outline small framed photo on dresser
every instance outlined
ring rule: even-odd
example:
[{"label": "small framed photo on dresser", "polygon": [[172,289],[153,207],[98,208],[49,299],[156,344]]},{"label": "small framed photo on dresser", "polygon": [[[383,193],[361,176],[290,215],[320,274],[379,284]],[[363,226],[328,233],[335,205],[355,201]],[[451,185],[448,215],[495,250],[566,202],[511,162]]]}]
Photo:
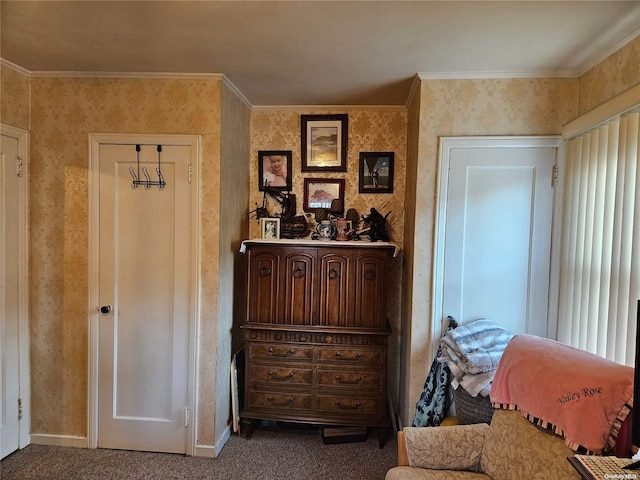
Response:
[{"label": "small framed photo on dresser", "polygon": [[263,239],[272,240],[280,238],[280,218],[274,218],[269,217],[265,218],[260,218],[260,238]]}]

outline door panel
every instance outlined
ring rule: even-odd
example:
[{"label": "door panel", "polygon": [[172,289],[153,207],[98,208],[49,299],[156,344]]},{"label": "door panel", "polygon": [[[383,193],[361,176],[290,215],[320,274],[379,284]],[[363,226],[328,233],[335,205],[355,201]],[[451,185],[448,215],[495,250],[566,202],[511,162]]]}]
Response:
[{"label": "door panel", "polygon": [[18,402],[20,394],[19,371],[19,229],[18,217],[19,207],[18,183],[19,178],[16,172],[16,159],[18,155],[18,139],[1,134],[0,153],[0,260],[2,267],[0,274],[0,351],[2,364],[1,381],[0,387],[2,392],[0,418],[1,422],[0,459],[19,448],[20,427]]},{"label": "door panel", "polygon": [[[111,312],[99,315],[99,366],[98,447],[185,453],[187,436],[185,408],[188,404],[188,358],[191,311],[191,253],[192,220],[188,162],[191,158],[191,146],[162,146],[161,167],[166,184],[164,188],[139,186],[133,189],[129,167],[137,169],[134,145],[101,145],[99,153],[100,180],[99,227],[100,257],[99,262],[100,304],[112,306]],[[154,174],[158,159],[155,146],[141,146],[140,163]]]},{"label": "door panel", "polygon": [[555,148],[525,147],[496,148],[459,148],[451,150],[446,213],[443,300],[443,314],[452,316],[464,324],[478,318],[490,318],[514,333],[529,333],[546,337],[550,259],[552,210],[553,202],[552,173],[555,162]]}]

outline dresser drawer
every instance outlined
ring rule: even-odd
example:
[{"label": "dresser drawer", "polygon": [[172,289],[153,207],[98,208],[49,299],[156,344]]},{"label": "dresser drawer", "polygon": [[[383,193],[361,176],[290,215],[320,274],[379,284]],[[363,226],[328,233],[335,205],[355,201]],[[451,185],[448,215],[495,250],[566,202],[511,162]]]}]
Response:
[{"label": "dresser drawer", "polygon": [[288,393],[250,390],[248,396],[250,409],[268,409],[285,413],[291,410],[304,410],[309,411],[311,408],[311,395],[303,393]]},{"label": "dresser drawer", "polygon": [[312,357],[313,348],[310,346],[286,344],[273,344],[251,343],[249,345],[249,358],[255,361],[267,360],[288,361],[311,361]]},{"label": "dresser drawer", "polygon": [[380,391],[382,388],[382,376],[380,372],[370,371],[362,371],[358,369],[335,369],[317,368],[317,381],[318,387],[329,387],[348,388],[352,390],[375,391]]},{"label": "dresser drawer", "polygon": [[351,395],[343,397],[339,396],[335,396],[317,395],[317,402],[318,406],[317,408],[319,413],[341,414],[348,415],[379,415],[381,411],[380,404],[380,397],[372,398],[352,396]]},{"label": "dresser drawer", "polygon": [[251,366],[249,374],[249,379],[252,384],[258,383],[276,385],[300,385],[309,386],[312,384],[313,372],[312,368],[299,368],[295,366],[286,366],[282,367],[276,366]]},{"label": "dresser drawer", "polygon": [[381,348],[358,348],[322,347],[318,347],[318,362],[325,363],[325,362],[338,363],[344,365],[381,365],[385,356],[385,350]]}]

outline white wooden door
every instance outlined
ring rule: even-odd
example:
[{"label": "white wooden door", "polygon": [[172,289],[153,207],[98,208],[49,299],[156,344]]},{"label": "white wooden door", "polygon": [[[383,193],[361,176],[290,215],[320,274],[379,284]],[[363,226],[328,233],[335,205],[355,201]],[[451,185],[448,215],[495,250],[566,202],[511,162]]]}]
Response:
[{"label": "white wooden door", "polygon": [[509,140],[487,138],[468,143],[453,143],[444,149],[448,164],[444,224],[444,247],[442,285],[442,319],[450,315],[463,324],[479,318],[490,318],[512,332],[547,336],[547,324],[553,203],[552,179],[556,156],[556,147],[542,140],[542,145],[536,145],[535,139],[510,144]]},{"label": "white wooden door", "polygon": [[[189,338],[194,316],[193,292],[193,197],[196,193],[191,184],[193,147],[163,145],[160,157],[160,168],[167,185],[161,189],[156,186],[132,188],[131,168],[138,175],[135,145],[100,144],[99,152],[99,303],[102,310],[99,315],[98,447],[181,453],[187,453]],[[152,180],[157,181],[158,152],[156,145],[141,145],[140,150],[140,176],[145,180],[142,167],[147,169]]]},{"label": "white wooden door", "polygon": [[20,304],[20,278],[27,273],[21,271],[21,249],[20,214],[26,214],[26,210],[21,207],[20,183],[27,181],[22,175],[22,168],[19,158],[19,141],[16,136],[1,134],[0,139],[0,263],[2,267],[0,271],[0,348],[1,362],[0,447],[0,459],[20,448],[21,409],[20,405],[20,314],[24,306]]}]

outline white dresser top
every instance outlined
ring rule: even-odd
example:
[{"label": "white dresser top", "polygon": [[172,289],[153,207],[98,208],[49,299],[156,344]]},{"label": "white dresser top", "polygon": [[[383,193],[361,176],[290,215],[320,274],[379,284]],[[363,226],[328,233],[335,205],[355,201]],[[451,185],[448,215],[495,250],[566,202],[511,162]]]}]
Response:
[{"label": "white dresser top", "polygon": [[249,244],[303,246],[308,246],[319,247],[323,246],[332,247],[346,247],[373,248],[394,247],[394,258],[399,253],[400,248],[397,244],[390,242],[373,242],[369,240],[349,241],[323,240],[313,240],[309,237],[298,239],[249,239],[242,242],[240,249],[240,253],[246,253],[248,243]]}]

